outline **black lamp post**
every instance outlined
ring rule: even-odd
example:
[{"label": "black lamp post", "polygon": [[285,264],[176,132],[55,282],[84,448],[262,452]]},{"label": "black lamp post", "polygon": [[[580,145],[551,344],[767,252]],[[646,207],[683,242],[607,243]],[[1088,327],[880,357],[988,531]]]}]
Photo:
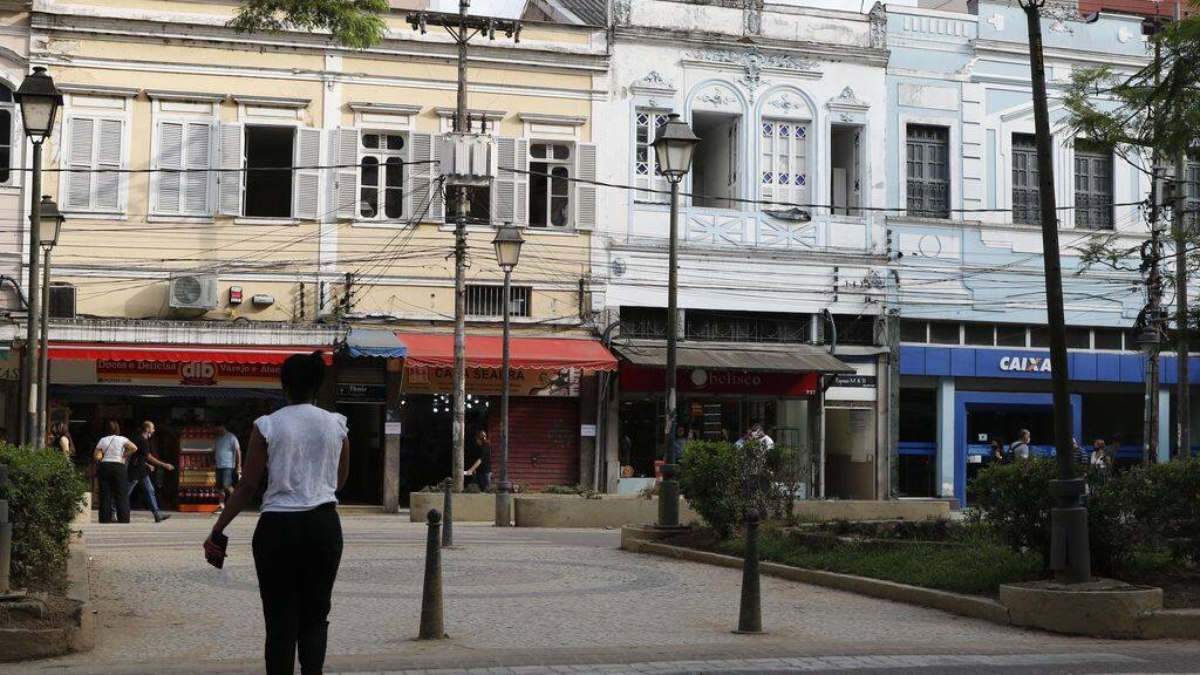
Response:
[{"label": "black lamp post", "polygon": [[64,99],[44,67],[38,66],[23,82],[14,94],[20,109],[26,136],[33,145],[32,160],[32,175],[29,193],[31,200],[29,254],[28,309],[26,344],[23,365],[27,386],[27,398],[25,412],[25,422],[22,426],[22,442],[35,445],[44,441],[39,436],[40,403],[43,395],[38,391],[42,376],[36,369],[35,346],[39,344],[39,262],[38,247],[41,241],[41,222],[42,146],[52,133],[57,112]]},{"label": "black lamp post", "polygon": [[495,525],[499,527],[508,527],[512,521],[511,484],[508,479],[509,431],[510,334],[511,294],[510,288],[511,274],[518,263],[521,248],[524,240],[519,229],[508,223],[497,230],[493,243],[497,260],[504,272],[503,295],[502,381],[501,408],[501,448],[500,467],[495,506]]},{"label": "black lamp post", "polygon": [[40,347],[39,354],[39,386],[38,433],[40,438],[45,438],[49,424],[48,395],[49,373],[48,369],[49,297],[51,269],[50,264],[52,249],[57,245],[65,218],[49,195],[43,195],[40,205],[40,216],[43,225],[49,224],[50,228],[40,228],[40,244],[43,251],[43,275],[42,282]]},{"label": "black lamp post", "polygon": [[665,461],[662,471],[663,478],[659,494],[658,527],[677,527],[679,523],[679,490],[676,472],[674,444],[677,419],[677,354],[677,279],[679,184],[690,170],[695,150],[700,140],[678,114],[670,114],[667,121],[659,131],[653,144],[657,161],[657,170],[671,183],[669,239],[667,324],[666,347],[667,351],[664,444]]}]

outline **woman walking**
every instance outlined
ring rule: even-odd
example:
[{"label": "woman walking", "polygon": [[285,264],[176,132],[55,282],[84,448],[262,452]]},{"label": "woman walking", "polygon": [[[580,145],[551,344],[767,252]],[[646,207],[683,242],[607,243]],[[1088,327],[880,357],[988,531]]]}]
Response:
[{"label": "woman walking", "polygon": [[137,450],[137,446],[127,438],[121,435],[119,423],[111,420],[108,424],[108,435],[100,439],[95,449],[95,474],[99,484],[99,518],[101,523],[111,523],[114,513],[114,499],[116,520],[120,523],[130,523],[130,513],[126,462],[129,455]]},{"label": "woman walking", "polygon": [[61,451],[66,458],[71,459],[74,457],[75,447],[69,432],[68,425],[64,422],[55,422],[51,428],[51,440],[50,447]]},{"label": "woman walking", "polygon": [[266,631],[264,655],[268,675],[291,674],[298,654],[302,674],[321,674],[326,650],[331,595],[342,553],[342,531],[336,509],[335,491],[343,485],[348,473],[349,454],[346,418],[312,405],[325,376],[325,364],[320,351],[309,355],[293,355],[282,364],[281,381],[287,406],[255,421],[244,466],[244,480],[239,482],[204,545],[206,558],[216,564],[226,556],[224,547],[213,542],[225,540],[223,531],[247,505],[266,469],[267,487],[252,544]]}]

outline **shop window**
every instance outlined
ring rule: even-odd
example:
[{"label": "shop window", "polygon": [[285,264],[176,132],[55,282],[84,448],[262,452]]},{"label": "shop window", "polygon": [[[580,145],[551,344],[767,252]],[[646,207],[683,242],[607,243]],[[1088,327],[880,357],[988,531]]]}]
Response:
[{"label": "shop window", "polygon": [[530,197],[529,227],[565,229],[572,226],[571,203],[571,179],[573,161],[573,145],[564,143],[530,143],[529,148],[530,155],[529,172]]},{"label": "shop window", "polygon": [[693,162],[691,174],[692,181],[693,203],[697,207],[724,209],[737,209],[738,189],[741,161],[739,145],[741,121],[740,115],[705,112],[697,112],[693,114],[692,129],[700,139]]},{"label": "shop window", "polygon": [[378,133],[364,132],[361,136],[359,195],[359,216],[365,219],[400,219],[404,213],[405,158],[407,151],[404,134],[394,133]]},{"label": "shop window", "polygon": [[964,326],[964,340],[966,345],[991,346],[995,344],[995,327],[991,324],[966,323]]},{"label": "shop window", "polygon": [[[466,315],[475,317],[499,318],[503,316],[504,306],[503,286],[491,285],[480,285],[468,284],[466,288]],[[531,287],[525,286],[511,286],[509,311],[511,316],[518,317],[531,317]]]},{"label": "shop window", "polygon": [[687,339],[702,341],[783,343],[801,343],[810,341],[811,316],[796,314],[690,310],[686,313],[685,332]]},{"label": "shop window", "polygon": [[949,177],[949,129],[944,127],[921,125],[909,125],[907,129],[907,208],[909,216],[933,218],[950,218]]},{"label": "shop window", "polygon": [[762,119],[760,136],[761,158],[760,173],[761,197],[764,202],[775,202],[776,206],[766,205],[770,208],[783,208],[787,205],[797,205],[801,208],[807,208],[811,201],[810,197],[808,167],[808,138],[810,126],[809,122],[769,119]]},{"label": "shop window", "polygon": [[246,126],[245,131],[245,196],[244,215],[250,217],[270,217],[283,218],[292,217],[292,167],[295,148],[295,129],[291,127],[275,126]]},{"label": "shop window", "polygon": [[1005,325],[1001,324],[996,326],[996,346],[1024,347],[1027,345],[1026,328],[1022,326]]},{"label": "shop window", "polygon": [[1117,329],[1093,329],[1094,348],[1100,350],[1121,350],[1123,345],[1123,332]]},{"label": "shop window", "polygon": [[1035,136],[1031,134],[1012,134],[1012,192],[1013,222],[1036,225],[1040,223],[1040,194]]},{"label": "shop window", "polygon": [[620,310],[620,335],[625,338],[642,339],[666,339],[666,318],[667,314],[665,308],[622,306]]},{"label": "shop window", "polygon": [[1095,143],[1079,139],[1075,144],[1075,223],[1077,228],[1086,229],[1113,229],[1113,162],[1112,153]]},{"label": "shop window", "polygon": [[927,323],[921,321],[901,320],[900,325],[900,339],[902,342],[915,343],[924,343],[928,342],[928,336]]},{"label": "shop window", "polygon": [[645,109],[638,109],[635,118],[635,135],[634,166],[635,184],[640,190],[635,193],[635,199],[641,202],[664,203],[670,199],[666,193],[670,186],[659,170],[653,144],[659,129],[667,122],[668,112]]},{"label": "shop window", "polygon": [[958,323],[948,322],[930,322],[929,326],[930,330],[930,342],[936,344],[943,344],[956,345],[960,344],[960,327]]},{"label": "shop window", "polygon": [[854,126],[832,125],[831,130],[831,165],[832,175],[830,201],[834,215],[860,216],[859,208],[861,204],[861,145],[862,127]]}]

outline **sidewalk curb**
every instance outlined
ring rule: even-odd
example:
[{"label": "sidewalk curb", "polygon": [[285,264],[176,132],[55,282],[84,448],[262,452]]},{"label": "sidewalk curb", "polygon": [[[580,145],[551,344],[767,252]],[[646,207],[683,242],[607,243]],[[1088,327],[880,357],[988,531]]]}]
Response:
[{"label": "sidewalk curb", "polygon": [[[856,576],[789,566],[776,563],[764,562],[759,565],[763,574],[779,578],[852,592],[873,597],[927,607],[1003,625],[1010,625],[1009,611],[1002,605],[993,600]],[[742,569],[742,558],[651,542],[640,542],[630,551],[737,569]]]},{"label": "sidewalk curb", "polygon": [[81,534],[71,540],[67,568],[67,590],[65,598],[78,604],[67,625],[48,628],[10,628],[0,629],[0,663],[9,663],[58,656],[73,652],[89,651],[94,645],[95,612],[90,601],[90,591],[88,581],[88,563],[85,542]]}]

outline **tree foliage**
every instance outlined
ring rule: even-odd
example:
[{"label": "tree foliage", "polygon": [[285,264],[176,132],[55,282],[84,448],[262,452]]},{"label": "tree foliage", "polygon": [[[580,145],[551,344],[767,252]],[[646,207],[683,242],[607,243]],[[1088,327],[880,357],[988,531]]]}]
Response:
[{"label": "tree foliage", "polygon": [[382,39],[387,26],[380,15],[390,10],[388,0],[244,0],[238,14],[227,24],[242,34],[255,32],[278,33],[286,30],[307,31],[328,31],[336,42],[347,47],[362,49],[378,44]]}]

